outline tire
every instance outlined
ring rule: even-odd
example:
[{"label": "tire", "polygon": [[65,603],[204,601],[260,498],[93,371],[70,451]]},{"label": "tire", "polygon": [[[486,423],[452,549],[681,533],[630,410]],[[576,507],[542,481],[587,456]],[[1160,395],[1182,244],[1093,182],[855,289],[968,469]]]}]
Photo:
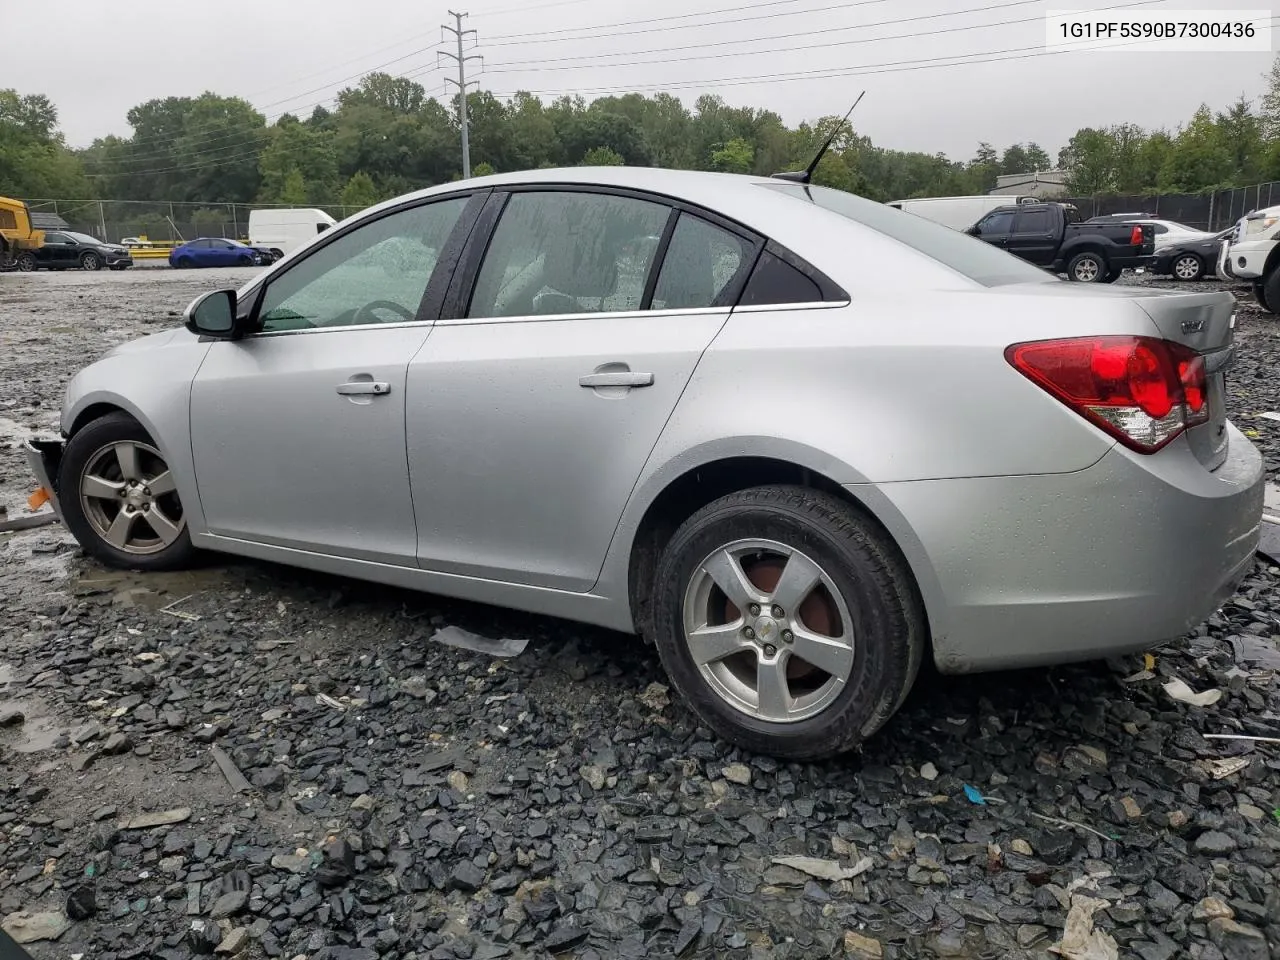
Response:
[{"label": "tire", "polygon": [[1108,268],[1105,258],[1102,254],[1092,251],[1086,251],[1072,257],[1068,264],[1067,273],[1069,280],[1077,282],[1101,282],[1108,272]]},{"label": "tire", "polygon": [[1171,274],[1174,279],[1182,281],[1191,282],[1200,280],[1205,275],[1205,265],[1199,256],[1190,253],[1177,256],[1170,266]]},{"label": "tire", "polygon": [[[902,704],[918,672],[926,644],[926,621],[908,569],[896,549],[861,512],[838,498],[803,487],[765,486],[730,494],[701,509],[679,527],[660,558],[655,579],[654,639],[670,680],[701,721],[725,739],[746,750],[790,760],[813,760],[849,751],[880,728]],[[773,606],[769,589],[777,585],[788,562],[820,571],[816,584],[797,592],[799,617]],[[731,603],[707,569],[736,570],[765,603],[760,617]],[[699,668],[686,632],[690,624],[728,626],[720,634],[734,654],[717,659],[709,657]],[[761,663],[779,665],[783,672],[762,671],[766,677],[782,678],[782,710],[765,709],[757,692],[752,705],[750,691]],[[834,674],[802,659],[800,651],[822,651],[848,675],[841,684]],[[806,625],[821,623],[825,637],[852,637],[852,650],[844,651],[838,641],[803,641],[800,631],[818,632]],[[717,566],[716,556],[733,564]]]},{"label": "tire", "polygon": [[87,252],[80,257],[80,265],[83,270],[90,271],[96,271],[102,268],[102,261],[98,254],[91,252]]},{"label": "tire", "polygon": [[1265,290],[1265,283],[1261,280],[1256,280],[1252,282],[1252,291],[1256,301],[1264,310],[1270,311],[1267,300]]},{"label": "tire", "polygon": [[1276,313],[1280,306],[1280,265],[1272,268],[1262,281],[1262,289],[1263,297],[1258,300],[1261,306],[1269,313]]},{"label": "tire", "polygon": [[191,269],[194,265],[194,261],[188,257],[180,257],[175,263],[175,267],[179,269]]},{"label": "tire", "polygon": [[1123,273],[1123,269],[1111,269],[1101,281],[1108,284],[1113,283],[1121,277]]},{"label": "tire", "polygon": [[[144,485],[169,472],[153,441],[137,421],[120,411],[102,416],[75,433],[68,441],[59,470],[59,503],[66,525],[86,552],[110,567],[151,571],[178,569],[191,565],[196,556],[176,489],[159,493]],[[111,487],[125,487],[126,463],[138,484],[127,500],[111,494]],[[107,539],[112,530],[123,534],[117,543]],[[132,451],[134,457],[122,459],[122,448]],[[132,511],[128,520],[121,518],[125,511]],[[163,534],[157,519],[166,522]]]},{"label": "tire", "polygon": [[252,257],[246,256],[241,256],[238,261],[238,265],[242,267],[250,267],[254,265],[254,261]]},{"label": "tire", "polygon": [[276,248],[271,248],[270,252],[273,258],[273,262],[277,261],[284,256],[284,252]]},{"label": "tire", "polygon": [[28,252],[24,252],[17,257],[15,262],[18,270],[22,272],[33,272],[37,270],[37,262],[34,254]]}]

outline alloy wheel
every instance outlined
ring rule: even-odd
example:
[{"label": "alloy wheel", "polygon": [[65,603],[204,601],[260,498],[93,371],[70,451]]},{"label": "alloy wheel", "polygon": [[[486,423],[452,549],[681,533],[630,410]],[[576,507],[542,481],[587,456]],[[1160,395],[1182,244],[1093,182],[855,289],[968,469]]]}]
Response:
[{"label": "alloy wheel", "polygon": [[102,447],[91,456],[80,478],[79,489],[81,507],[92,529],[103,541],[124,553],[141,556],[160,552],[179,538],[185,526],[185,519],[172,474],[157,449],[149,444],[133,441],[118,441]]},{"label": "alloy wheel", "polygon": [[711,553],[699,564],[689,582],[683,602],[684,638],[691,658],[710,689],[733,708],[757,720],[792,724],[820,714],[838,698],[854,667],[855,649],[851,612],[832,579],[811,557],[776,540],[738,540]]},{"label": "alloy wheel", "polygon": [[1179,279],[1186,280],[1191,280],[1197,278],[1200,272],[1200,264],[1197,258],[1193,256],[1186,256],[1177,260],[1174,265],[1174,273]]},{"label": "alloy wheel", "polygon": [[1094,282],[1100,272],[1098,263],[1092,259],[1086,258],[1078,263],[1075,268],[1075,277],[1078,282]]}]

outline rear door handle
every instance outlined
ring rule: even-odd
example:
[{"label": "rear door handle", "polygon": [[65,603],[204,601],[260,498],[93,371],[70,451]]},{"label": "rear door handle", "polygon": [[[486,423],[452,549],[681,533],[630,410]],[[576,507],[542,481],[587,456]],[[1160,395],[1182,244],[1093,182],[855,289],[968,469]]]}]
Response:
[{"label": "rear door handle", "polygon": [[350,381],[337,385],[336,392],[340,395],[385,395],[389,393],[391,388],[389,383],[380,381]]},{"label": "rear door handle", "polygon": [[655,382],[653,373],[640,372],[620,371],[612,372],[596,373],[580,377],[579,382],[580,386],[588,388],[607,387],[611,386],[638,387],[650,386]]}]

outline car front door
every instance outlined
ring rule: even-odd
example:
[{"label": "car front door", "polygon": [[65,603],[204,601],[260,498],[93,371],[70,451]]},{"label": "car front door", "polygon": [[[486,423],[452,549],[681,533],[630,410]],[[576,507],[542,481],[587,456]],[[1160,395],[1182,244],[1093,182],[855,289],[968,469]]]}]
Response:
[{"label": "car front door", "polygon": [[1014,216],[1012,212],[1002,211],[989,214],[980,220],[971,230],[973,234],[986,242],[1007,250]]},{"label": "car front door", "polygon": [[722,327],[756,253],[757,240],[653,197],[558,187],[493,195],[479,221],[441,319],[408,373],[407,443],[421,566],[434,571],[577,591],[587,591],[596,580],[627,497],[705,348]]},{"label": "car front door", "polygon": [[416,535],[405,450],[406,367],[427,337],[452,270],[439,254],[455,231],[464,231],[482,197],[469,210],[467,194],[402,208],[343,232],[264,283],[251,311],[256,332],[239,340],[214,342],[192,386],[191,435],[198,492],[209,532],[223,537],[382,562],[415,566]]},{"label": "car front door", "polygon": [[1058,241],[1054,228],[1054,217],[1050,210],[1045,209],[1017,212],[1014,218],[1013,227],[1008,240],[1008,248],[1010,252],[1035,265],[1048,266],[1054,262],[1058,246]]}]

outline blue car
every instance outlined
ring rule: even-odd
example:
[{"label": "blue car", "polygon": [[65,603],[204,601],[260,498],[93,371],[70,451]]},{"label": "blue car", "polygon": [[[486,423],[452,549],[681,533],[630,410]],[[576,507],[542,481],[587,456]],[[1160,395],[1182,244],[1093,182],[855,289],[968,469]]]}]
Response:
[{"label": "blue car", "polygon": [[176,268],[212,267],[221,266],[252,266],[272,262],[269,255],[237,241],[221,238],[199,238],[176,247],[169,253],[169,264]]}]

